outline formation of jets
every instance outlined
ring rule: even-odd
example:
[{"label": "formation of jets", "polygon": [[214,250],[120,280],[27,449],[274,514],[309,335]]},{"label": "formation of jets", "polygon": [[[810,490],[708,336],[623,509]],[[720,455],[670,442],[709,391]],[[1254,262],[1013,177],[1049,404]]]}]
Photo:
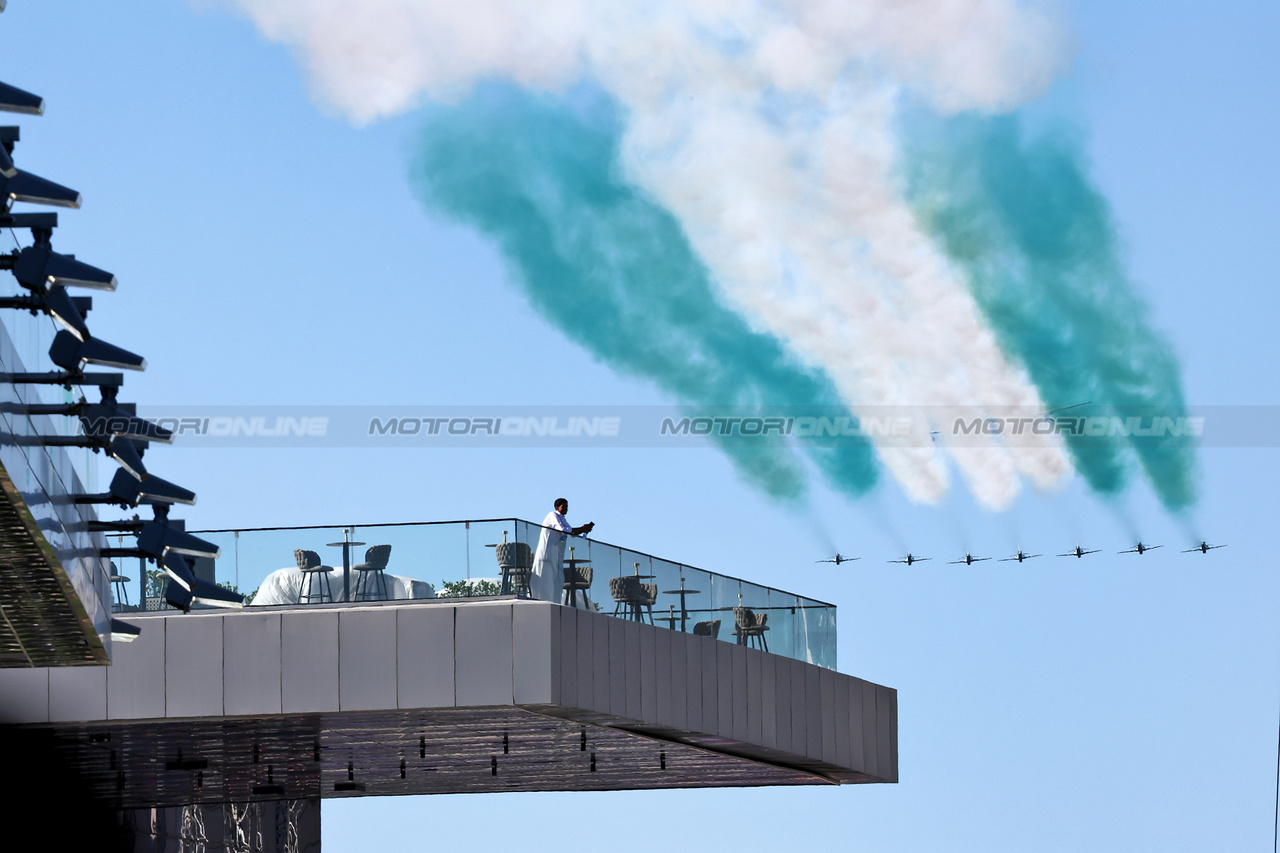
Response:
[{"label": "formation of jets", "polygon": [[[1135,553],[1141,556],[1147,552],[1163,547],[1163,545],[1148,545],[1139,540],[1134,547],[1116,553],[1123,554]],[[1090,554],[1100,553],[1101,549],[1086,549],[1077,544],[1074,549],[1055,556],[1081,558]],[[904,558],[890,560],[886,562],[904,564],[910,566],[915,563],[931,560],[931,557],[921,557],[908,552]],[[999,558],[1000,562],[1016,561],[1020,563],[1044,555],[1038,554],[1029,554],[1019,549],[1016,554],[1005,558]],[[951,565],[962,564],[969,565],[994,558],[975,556],[967,552],[962,559],[947,562]],[[1210,545],[1203,540],[1195,547],[1181,552],[1190,553],[1195,552],[1206,553],[1210,550],[1226,547],[1225,544]],[[834,557],[816,562],[840,564],[861,558],[848,556],[837,553]]]}]

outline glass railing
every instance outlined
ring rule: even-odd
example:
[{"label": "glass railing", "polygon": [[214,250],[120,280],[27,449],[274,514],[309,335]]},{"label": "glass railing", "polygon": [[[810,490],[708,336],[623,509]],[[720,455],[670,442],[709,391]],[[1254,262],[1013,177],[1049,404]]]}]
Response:
[{"label": "glass railing", "polygon": [[[515,518],[449,522],[200,531],[193,533],[219,546],[222,552],[212,567],[196,565],[218,582],[255,594],[250,606],[306,604],[339,601],[506,595],[551,598],[605,614],[751,646],[832,669],[836,666],[836,609],[834,605],[591,539],[570,536],[564,544],[560,573],[550,582],[531,570],[543,529],[537,524]],[[301,566],[314,562],[333,571],[303,572],[294,551],[303,551]]]}]

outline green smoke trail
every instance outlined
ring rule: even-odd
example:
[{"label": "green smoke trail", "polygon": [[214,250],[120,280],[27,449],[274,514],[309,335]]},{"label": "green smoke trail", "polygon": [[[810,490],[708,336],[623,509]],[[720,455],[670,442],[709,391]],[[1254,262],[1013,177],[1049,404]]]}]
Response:
[{"label": "green smoke trail", "polygon": [[[614,369],[656,382],[695,415],[701,406],[732,406],[764,411],[771,405],[841,406],[839,397],[826,377],[797,363],[776,338],[751,330],[741,317],[718,301],[708,274],[673,217],[623,179],[618,161],[621,120],[614,105],[600,96],[577,91],[570,99],[540,96],[491,85],[457,106],[432,108],[419,143],[413,171],[414,186],[425,205],[478,229],[495,241],[536,310],[572,339]],[[722,442],[721,446],[744,476],[777,498],[798,498],[805,490],[805,472],[797,456],[785,446],[765,447]],[[873,450],[865,440],[847,440],[837,446],[809,448],[811,457],[833,486],[853,496],[865,493],[878,479]]]},{"label": "green smoke trail", "polygon": [[[1109,204],[1090,182],[1080,141],[1070,133],[1029,134],[1017,117],[930,119],[916,116],[909,126],[905,176],[910,198],[922,220],[966,275],[973,292],[1006,352],[1023,363],[1050,409],[1092,401],[1094,414],[1185,416],[1179,367],[1171,346],[1149,321],[1149,311],[1126,277]],[[1189,506],[1196,498],[1194,451],[1180,439],[1080,437],[1067,439],[1077,469],[1096,492],[1116,493],[1126,485],[1126,446],[1131,447],[1165,507],[1176,510]]]}]

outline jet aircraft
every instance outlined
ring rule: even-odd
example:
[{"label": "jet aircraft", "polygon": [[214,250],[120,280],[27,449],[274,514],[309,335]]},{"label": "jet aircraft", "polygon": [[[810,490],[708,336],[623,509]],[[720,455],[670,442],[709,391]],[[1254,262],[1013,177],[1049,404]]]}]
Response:
[{"label": "jet aircraft", "polygon": [[856,557],[844,556],[837,552],[833,558],[815,561],[817,563],[835,563],[837,566],[844,562],[859,560],[861,558]]},{"label": "jet aircraft", "polygon": [[1196,547],[1184,551],[1181,553],[1189,553],[1197,551],[1203,553],[1207,553],[1207,551],[1227,546],[1225,544],[1219,545],[1209,545],[1203,540]]},{"label": "jet aircraft", "polygon": [[962,564],[971,565],[976,562],[981,561],[989,560],[992,558],[975,557],[968,553],[967,552],[963,559],[955,561],[949,561],[949,564]]},{"label": "jet aircraft", "polygon": [[909,551],[904,559],[894,560],[887,561],[891,563],[902,563],[909,566],[916,562],[927,561],[931,559],[926,557],[915,557]]},{"label": "jet aircraft", "polygon": [[1147,551],[1163,547],[1162,545],[1155,545],[1153,546],[1145,545],[1139,540],[1134,548],[1119,552],[1120,554],[1129,553],[1136,553],[1140,555],[1144,554]]},{"label": "jet aircraft", "polygon": [[1035,554],[1026,554],[1020,549],[1015,555],[1008,558],[1003,558],[999,561],[1017,561],[1021,563],[1027,559],[1035,558],[1043,555]]},{"label": "jet aircraft", "polygon": [[1060,557],[1072,557],[1081,558],[1087,554],[1098,553],[1100,549],[1086,550],[1082,549],[1078,543],[1074,550],[1063,554],[1059,554]]}]

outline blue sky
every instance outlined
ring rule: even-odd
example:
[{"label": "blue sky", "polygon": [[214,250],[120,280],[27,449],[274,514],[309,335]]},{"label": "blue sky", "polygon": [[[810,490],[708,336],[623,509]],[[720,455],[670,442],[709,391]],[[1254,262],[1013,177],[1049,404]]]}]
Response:
[{"label": "blue sky", "polygon": [[[816,487],[805,509],[781,509],[752,489],[712,450],[155,449],[150,470],[199,492],[199,505],[183,514],[193,528],[404,521],[497,516],[541,517],[554,493],[571,497],[575,521],[596,520],[601,539],[831,601],[840,607],[840,669],[900,689],[901,784],[867,787],[372,799],[325,804],[325,850],[417,850],[422,844],[544,848],[604,843],[622,851],[655,846],[853,847],[880,850],[1260,849],[1273,828],[1277,712],[1275,540],[1265,520],[1277,512],[1275,447],[1204,450],[1202,500],[1188,521],[1168,517],[1141,484],[1118,502],[1099,501],[1074,485],[1055,497],[1023,496],[1007,514],[986,513],[957,491],[935,508],[914,506],[890,483],[858,503]],[[616,375],[535,315],[484,238],[424,213],[406,178],[422,116],[413,113],[358,129],[317,107],[293,58],[229,12],[170,0],[107,3],[13,0],[0,20],[0,79],[44,95],[46,116],[22,120],[19,166],[83,191],[84,209],[64,213],[54,246],[117,274],[120,291],[94,297],[93,333],[148,357],[147,373],[129,378],[122,398],[152,405],[664,404],[670,401],[648,384]],[[1133,277],[1180,354],[1190,404],[1275,405],[1280,135],[1274,3],[1072,3],[1062,8],[1076,47],[1073,68],[1052,96],[1084,129],[1096,179],[1114,205]],[[946,566],[963,552],[1064,551],[1077,542],[1105,550],[1089,560]],[[812,562],[825,555],[821,529],[864,561],[837,568]],[[1176,554],[1193,535],[1231,545],[1208,556]],[[1167,547],[1144,558],[1114,555],[1136,535]],[[910,569],[881,562],[907,546],[936,560]],[[626,809],[642,823],[620,834],[611,817]]]}]

